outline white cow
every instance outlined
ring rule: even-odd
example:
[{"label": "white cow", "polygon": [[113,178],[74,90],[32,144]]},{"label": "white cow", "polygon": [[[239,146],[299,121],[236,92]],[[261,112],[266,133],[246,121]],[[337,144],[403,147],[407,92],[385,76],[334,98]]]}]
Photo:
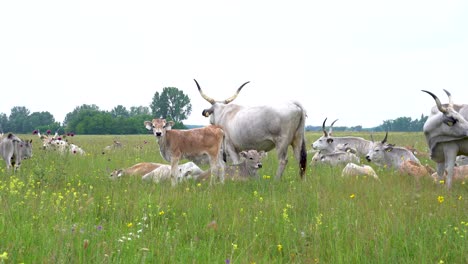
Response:
[{"label": "white cow", "polygon": [[367,165],[359,165],[352,163],[348,163],[345,167],[342,172],[342,177],[357,176],[369,176],[374,178],[375,179],[379,180],[379,178],[375,171],[374,172],[373,168]]},{"label": "white cow", "polygon": [[[204,173],[194,162],[187,162],[178,166],[178,176],[177,181],[180,182],[184,180],[192,178],[196,179],[197,178]],[[146,174],[142,178],[143,181],[152,181],[159,184],[160,181],[167,180],[171,179],[171,165],[162,165],[157,168]]]},{"label": "white cow", "polygon": [[201,87],[195,79],[200,94],[205,100],[211,104],[210,108],[203,110],[202,114],[206,117],[210,117],[210,124],[221,126],[225,133],[225,149],[235,164],[240,162],[239,152],[252,149],[259,151],[269,151],[275,148],[278,156],[279,165],[277,169],[275,178],[278,180],[282,177],[285,167],[288,162],[288,147],[292,145],[294,156],[299,163],[299,169],[301,178],[303,178],[306,171],[307,161],[307,155],[305,139],[305,126],[306,112],[303,106],[298,102],[260,106],[248,107],[234,104],[230,104],[237,96],[241,90],[248,82],[239,87],[235,95],[225,100],[217,101],[203,93]]},{"label": "white cow", "polygon": [[62,154],[70,153],[73,154],[85,155],[86,154],[84,150],[78,146],[74,144],[70,143],[66,140],[62,139],[66,136],[65,135],[59,136],[57,132],[56,132],[54,136],[46,135],[41,135],[40,132],[37,133],[39,137],[43,142],[43,148],[46,150],[55,150]]}]

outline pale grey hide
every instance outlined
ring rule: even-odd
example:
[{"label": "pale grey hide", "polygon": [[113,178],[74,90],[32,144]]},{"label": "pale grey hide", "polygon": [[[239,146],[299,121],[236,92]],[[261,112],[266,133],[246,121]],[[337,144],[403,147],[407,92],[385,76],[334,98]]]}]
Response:
[{"label": "pale grey hide", "polygon": [[317,158],[311,162],[314,164],[327,164],[332,166],[343,165],[344,165],[350,162],[355,163],[360,163],[360,159],[359,158],[356,154],[349,152],[336,151],[332,153],[323,154],[319,154]]},{"label": "pale grey hide", "polygon": [[454,173],[455,160],[458,155],[468,155],[468,104],[458,105],[453,104],[451,95],[448,91],[444,90],[449,99],[449,104],[442,104],[437,96],[430,92],[422,90],[432,96],[436,103],[437,112],[432,109],[430,115],[424,125],[423,129],[430,152],[431,159],[437,163],[437,172],[439,179],[443,179],[445,170],[447,172],[446,183],[447,190],[451,188],[452,180]]},{"label": "pale grey hide", "polygon": [[457,156],[455,163],[456,166],[459,166],[468,165],[468,156],[462,155],[458,155],[460,156]]},{"label": "pale grey hide", "polygon": [[[240,180],[242,181],[252,179],[259,179],[258,170],[263,167],[262,163],[262,159],[268,154],[263,151],[250,150],[248,151],[243,151],[239,153],[241,158],[241,162],[237,164],[225,165],[225,175],[226,179],[236,180]],[[205,172],[196,179],[199,180],[205,180],[209,178],[209,172]]]},{"label": "pale grey hide", "polygon": [[322,125],[323,135],[312,144],[312,148],[319,151],[322,154],[332,153],[336,151],[339,146],[354,150],[356,155],[360,157],[365,157],[372,148],[373,142],[360,137],[336,137],[331,134],[332,133],[331,129],[336,120],[333,122],[329,132],[325,131],[325,124],[327,119],[326,117]]},{"label": "pale grey hide", "polygon": [[210,116],[210,123],[221,126],[225,132],[225,143],[226,151],[229,155],[234,163],[239,163],[239,152],[246,150],[254,149],[258,151],[269,151],[276,147],[279,164],[276,173],[275,179],[280,180],[288,161],[288,146],[292,146],[294,155],[299,164],[301,178],[303,178],[306,171],[307,156],[305,138],[305,127],[306,111],[300,103],[296,102],[292,102],[283,104],[248,107],[234,104],[230,104],[237,96],[241,90],[248,82],[239,87],[235,95],[223,101],[217,101],[205,95],[197,81],[195,81],[201,96],[211,104],[210,108],[203,110],[202,114],[206,117]]},{"label": "pale grey hide", "polygon": [[0,141],[0,153],[2,157],[6,163],[7,171],[13,166],[15,171],[19,168],[21,164],[23,159],[27,159],[32,157],[32,140],[23,141],[15,135],[10,133]]},{"label": "pale grey hide", "polygon": [[[177,178],[177,182],[181,182],[185,180],[193,178],[195,179],[204,173],[194,162],[188,162],[177,166],[179,171]],[[152,181],[156,183],[165,180],[171,180],[171,165],[163,165],[146,174],[142,178],[143,181]]]},{"label": "pale grey hide", "polygon": [[390,168],[399,169],[402,163],[408,160],[421,164],[417,158],[412,152],[407,149],[403,147],[397,147],[391,144],[386,143],[388,135],[388,132],[387,132],[384,139],[380,142],[374,144],[373,148],[370,150],[366,156],[366,159],[370,162],[372,162],[379,166]]}]

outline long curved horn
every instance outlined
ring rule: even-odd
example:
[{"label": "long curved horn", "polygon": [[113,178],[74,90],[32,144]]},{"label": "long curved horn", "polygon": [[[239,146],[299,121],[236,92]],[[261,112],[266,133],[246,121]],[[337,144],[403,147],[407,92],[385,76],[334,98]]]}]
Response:
[{"label": "long curved horn", "polygon": [[440,112],[445,113],[443,114],[447,113],[447,109],[444,107],[443,106],[437,96],[430,92],[425,90],[422,90],[422,91],[427,93],[432,96],[435,101],[438,108]]},{"label": "long curved horn", "polygon": [[333,130],[333,126],[336,121],[338,121],[338,119],[337,119],[333,121],[330,127],[328,134],[331,136]]},{"label": "long curved horn", "polygon": [[211,104],[214,104],[216,101],[212,98],[211,98],[202,92],[202,90],[200,86],[196,80],[194,79],[195,82],[198,88],[198,90],[202,97]]},{"label": "long curved horn", "polygon": [[446,94],[447,94],[449,101],[449,106],[452,107],[453,107],[453,100],[450,92],[444,89],[443,89]]},{"label": "long curved horn", "polygon": [[322,125],[322,129],[325,137],[328,137],[328,134],[326,130],[325,131],[325,126],[327,118],[325,118]]},{"label": "long curved horn", "polygon": [[235,95],[234,95],[231,97],[225,100],[224,101],[225,104],[227,104],[233,101],[238,95],[243,87],[251,81],[248,81],[246,82],[239,87],[236,92]]},{"label": "long curved horn", "polygon": [[384,138],[381,142],[383,145],[387,140],[388,134],[388,130],[387,130]]}]

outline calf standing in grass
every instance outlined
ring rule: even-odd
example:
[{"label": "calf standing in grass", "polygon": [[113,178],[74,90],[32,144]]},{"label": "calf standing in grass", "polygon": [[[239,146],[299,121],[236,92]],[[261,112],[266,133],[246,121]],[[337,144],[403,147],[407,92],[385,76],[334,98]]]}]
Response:
[{"label": "calf standing in grass", "polygon": [[[225,168],[225,176],[227,179],[244,181],[250,179],[255,178],[255,179],[259,178],[258,173],[258,169],[262,168],[262,163],[261,161],[266,154],[264,151],[248,150],[250,151],[243,151],[239,153],[242,160],[242,162],[238,164],[228,165]],[[207,180],[210,176],[210,172],[206,171],[197,178],[197,180]]]},{"label": "calf standing in grass", "polygon": [[[171,178],[173,187],[177,184],[178,172],[178,166],[180,159],[185,158],[189,159],[207,154],[210,160],[211,175],[217,175],[222,183],[224,180],[224,167],[220,158],[220,151],[224,138],[224,132],[221,127],[212,125],[205,127],[186,130],[172,130],[173,122],[171,121],[168,122],[164,119],[154,119],[151,121],[145,121],[144,124],[147,129],[152,131],[158,142],[161,155],[167,161],[171,163]],[[210,183],[213,184],[213,176]]]}]

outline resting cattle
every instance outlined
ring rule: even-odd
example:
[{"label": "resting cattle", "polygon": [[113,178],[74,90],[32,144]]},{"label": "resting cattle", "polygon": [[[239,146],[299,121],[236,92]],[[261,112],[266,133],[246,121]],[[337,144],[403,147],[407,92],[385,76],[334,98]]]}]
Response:
[{"label": "resting cattle", "polygon": [[358,156],[350,152],[336,151],[332,153],[323,154],[319,154],[313,157],[312,164],[327,164],[332,166],[343,165],[349,163],[349,162],[360,163],[360,160]]},{"label": "resting cattle", "polygon": [[[337,147],[352,149],[356,152],[355,154],[360,157],[365,157],[373,145],[373,142],[359,137],[336,137],[331,135],[331,129],[329,133],[325,130],[325,126],[327,118],[325,118],[322,125],[323,135],[312,144],[312,148],[317,150],[324,154],[328,153],[332,153],[337,150]],[[337,121],[335,120],[333,123]]]},{"label": "resting cattle", "polygon": [[[453,176],[453,180],[456,181],[463,181],[468,180],[468,165],[464,165],[460,166],[454,167]],[[436,180],[440,179],[438,176],[438,174],[436,172],[432,174],[432,178]],[[447,172],[446,173],[445,171],[444,176],[447,176]]]},{"label": "resting cattle", "polygon": [[345,167],[342,172],[342,177],[357,176],[370,176],[377,180],[379,179],[376,173],[373,169],[373,168],[367,165],[359,165],[352,163],[348,163]]},{"label": "resting cattle", "polygon": [[2,157],[6,163],[7,170],[9,170],[12,165],[15,171],[20,167],[22,160],[32,157],[32,140],[28,141],[24,141],[15,135],[10,133],[0,141],[0,153]]},{"label": "resting cattle", "polygon": [[373,147],[366,156],[367,160],[381,166],[389,168],[399,169],[404,161],[410,160],[419,164],[421,162],[416,158],[412,152],[407,149],[403,147],[397,147],[391,144],[386,143],[388,135],[388,130],[385,137],[381,142],[375,143]]},{"label": "resting cattle", "polygon": [[424,176],[431,175],[434,171],[433,169],[428,166],[425,166],[419,163],[415,162],[411,160],[406,160],[400,165],[399,170],[400,173],[412,176],[419,178]]},{"label": "resting cattle", "polygon": [[432,107],[431,114],[426,121],[423,128],[427,143],[430,150],[431,159],[437,163],[437,174],[441,180],[447,170],[447,176],[446,185],[447,189],[451,189],[452,179],[454,174],[455,160],[458,155],[468,155],[468,105],[453,105],[451,94],[448,91],[444,90],[449,98],[449,104],[442,105],[438,97],[431,92],[423,90],[423,92],[427,93],[432,96],[436,103],[436,107]]},{"label": "resting cattle", "polygon": [[128,168],[124,169],[115,170],[110,174],[110,178],[114,180],[124,176],[137,176],[141,177],[146,174],[161,166],[164,164],[147,162],[141,162],[143,163],[138,163]]},{"label": "resting cattle", "polygon": [[[195,179],[204,173],[194,162],[188,162],[178,166],[178,176],[177,181],[180,182],[187,179],[191,178],[195,178]],[[163,180],[171,179],[171,165],[162,165],[157,168],[146,174],[142,178],[143,181],[152,181],[158,183]]]},{"label": "resting cattle", "polygon": [[234,163],[239,163],[239,152],[246,150],[254,149],[258,151],[269,151],[276,147],[279,164],[275,177],[277,180],[281,179],[283,172],[288,161],[287,157],[289,144],[292,146],[294,155],[299,163],[301,179],[303,178],[306,171],[307,156],[305,140],[305,126],[306,112],[300,103],[294,102],[271,106],[264,106],[246,107],[234,104],[230,104],[237,96],[241,90],[248,82],[239,87],[235,95],[223,101],[217,101],[204,94],[198,82],[194,80],[202,97],[212,105],[210,108],[203,110],[202,114],[206,117],[210,117],[210,123],[214,125],[218,125],[222,127],[225,133],[225,150],[229,155]]},{"label": "resting cattle", "polygon": [[[145,121],[144,124],[147,129],[152,131],[158,142],[161,155],[167,161],[171,163],[171,174],[172,186],[176,185],[178,176],[178,166],[180,159],[185,158],[189,159],[194,157],[198,157],[205,154],[209,156],[210,162],[211,173],[218,176],[221,182],[224,182],[224,168],[220,156],[220,151],[224,136],[223,130],[218,126],[210,126],[186,130],[176,130],[168,129],[168,125],[171,128],[173,124],[172,120],[167,123],[165,119],[154,119],[151,121]],[[213,183],[213,177],[210,182]]]},{"label": "resting cattle", "polygon": [[86,154],[84,150],[78,146],[67,141],[63,139],[66,136],[59,136],[57,132],[56,132],[54,136],[46,135],[41,135],[39,131],[38,133],[37,133],[39,137],[43,142],[43,148],[46,150],[56,150],[61,154],[69,153],[74,154],[84,155]]}]

